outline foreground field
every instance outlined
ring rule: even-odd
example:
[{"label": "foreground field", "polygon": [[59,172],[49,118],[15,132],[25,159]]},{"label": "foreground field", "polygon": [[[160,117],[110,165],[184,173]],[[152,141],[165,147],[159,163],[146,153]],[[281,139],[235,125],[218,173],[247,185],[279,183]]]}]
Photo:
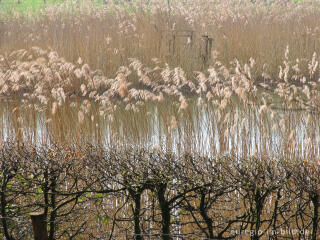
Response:
[{"label": "foreground field", "polygon": [[67,1],[58,5],[48,5],[40,11],[24,10],[0,11],[0,98],[1,176],[1,233],[8,239],[27,239],[32,237],[25,213],[36,210],[43,210],[46,216],[50,239],[158,239],[318,239],[320,187],[319,183],[320,151],[320,77],[319,67],[320,31],[318,24],[320,13],[320,2],[260,1],[163,1],[153,0],[103,4]]}]

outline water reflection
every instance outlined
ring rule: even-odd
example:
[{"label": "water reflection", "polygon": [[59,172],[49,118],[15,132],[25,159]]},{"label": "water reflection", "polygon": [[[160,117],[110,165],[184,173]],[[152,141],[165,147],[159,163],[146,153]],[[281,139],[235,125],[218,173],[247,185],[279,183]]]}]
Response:
[{"label": "water reflection", "polygon": [[271,157],[280,156],[318,158],[320,154],[319,114],[314,114],[298,111],[290,111],[272,110],[263,114],[259,113],[259,109],[253,106],[248,107],[240,106],[235,106],[227,108],[222,111],[213,106],[206,104],[199,106],[195,103],[190,104],[186,110],[179,110],[177,106],[169,101],[159,104],[147,103],[139,108],[138,111],[125,110],[125,106],[120,104],[114,112],[107,115],[99,115],[99,107],[93,103],[90,111],[84,114],[83,121],[78,119],[79,108],[66,105],[60,106],[55,114],[45,108],[39,110],[31,106],[27,108],[13,102],[1,102],[0,120],[2,125],[0,129],[1,138],[5,141],[9,139],[18,139],[27,143],[34,143],[39,145],[57,141],[62,143],[83,142],[113,146],[121,144],[127,144],[151,148],[155,147],[180,153],[186,151],[207,155],[228,154],[239,156],[258,155],[262,154]]}]

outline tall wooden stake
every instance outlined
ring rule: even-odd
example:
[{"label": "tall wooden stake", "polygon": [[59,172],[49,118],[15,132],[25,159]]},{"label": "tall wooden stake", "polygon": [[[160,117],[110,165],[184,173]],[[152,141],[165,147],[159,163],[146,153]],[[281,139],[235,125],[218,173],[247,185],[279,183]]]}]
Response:
[{"label": "tall wooden stake", "polygon": [[48,236],[46,223],[45,214],[42,212],[32,212],[34,213],[30,213],[30,215],[32,222],[34,236],[34,240],[48,240]]}]

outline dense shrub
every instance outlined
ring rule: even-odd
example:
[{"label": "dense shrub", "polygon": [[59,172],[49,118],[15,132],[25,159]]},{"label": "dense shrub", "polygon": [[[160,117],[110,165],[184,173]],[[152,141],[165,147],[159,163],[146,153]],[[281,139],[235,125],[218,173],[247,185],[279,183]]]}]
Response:
[{"label": "dense shrub", "polygon": [[185,152],[179,156],[171,152],[122,146],[112,149],[89,145],[75,145],[71,147],[55,145],[38,147],[26,146],[16,143],[7,142],[1,146],[1,194],[1,235],[7,239],[25,239],[32,236],[28,213],[35,211],[44,211],[47,220],[49,239],[70,239],[77,237],[95,239],[151,239],[158,237],[162,239],[193,239],[197,238],[210,239],[236,239],[240,236],[246,239],[298,239],[316,239],[319,234],[319,164],[313,160],[283,159],[270,159],[262,157],[254,157],[247,159],[241,159],[234,157],[207,157]]}]

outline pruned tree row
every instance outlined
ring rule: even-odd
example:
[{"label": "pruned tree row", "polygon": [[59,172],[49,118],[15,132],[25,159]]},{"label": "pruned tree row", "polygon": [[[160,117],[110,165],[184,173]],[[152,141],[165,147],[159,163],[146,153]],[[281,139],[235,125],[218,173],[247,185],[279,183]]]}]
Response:
[{"label": "pruned tree row", "polygon": [[48,239],[166,239],[262,239],[319,239],[320,175],[319,163],[314,160],[298,159],[268,159],[261,156],[248,159],[241,159],[232,156],[224,157],[210,157],[187,153],[178,156],[171,152],[124,146],[113,148],[106,148],[101,146],[83,145],[62,146],[54,145],[40,147],[20,145],[16,143],[7,142],[0,146],[0,237],[8,240],[32,238],[33,234],[30,218],[31,212],[44,212],[48,233]]}]

